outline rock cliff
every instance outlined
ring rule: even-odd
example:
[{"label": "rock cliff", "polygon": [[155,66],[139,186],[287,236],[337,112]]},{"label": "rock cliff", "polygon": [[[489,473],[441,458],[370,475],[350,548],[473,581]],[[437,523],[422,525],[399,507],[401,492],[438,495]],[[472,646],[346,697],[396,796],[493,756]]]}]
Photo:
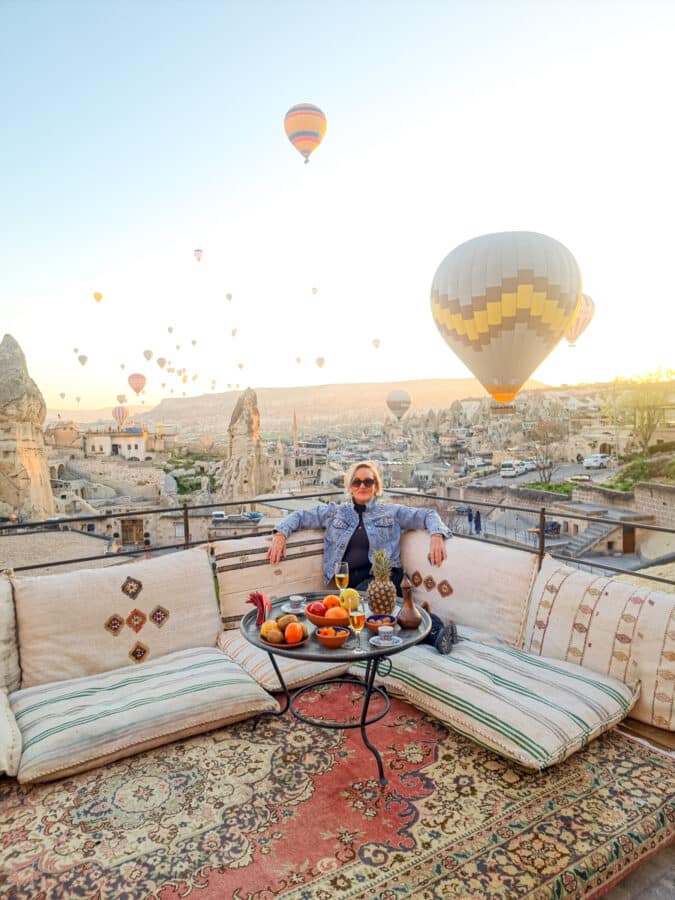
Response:
[{"label": "rock cliff", "polygon": [[11,335],[5,335],[0,345],[0,515],[18,514],[27,520],[43,519],[54,514],[54,504],[50,484],[43,430],[42,426],[46,415],[46,404],[38,387],[29,376],[24,355],[19,345]]},{"label": "rock cliff", "polygon": [[260,416],[255,392],[250,388],[245,390],[238,400],[232,415],[228,429],[228,459],[215,470],[216,486],[215,496],[219,499],[227,500],[252,497],[258,494],[269,492],[274,489],[274,475],[264,446],[260,438]]}]

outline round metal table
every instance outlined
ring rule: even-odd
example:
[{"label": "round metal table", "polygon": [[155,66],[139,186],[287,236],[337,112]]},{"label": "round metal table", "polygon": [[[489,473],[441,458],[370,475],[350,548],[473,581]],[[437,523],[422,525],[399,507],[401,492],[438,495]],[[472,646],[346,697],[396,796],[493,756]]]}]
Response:
[{"label": "round metal table", "polygon": [[[268,653],[285,697],[285,703],[280,710],[272,715],[282,715],[288,710],[299,720],[317,727],[339,729],[360,728],[363,743],[374,755],[377,763],[380,783],[387,784],[381,758],[377,749],[368,739],[366,728],[386,715],[390,707],[390,698],[384,686],[374,684],[376,675],[386,676],[391,669],[391,657],[420,642],[428,635],[431,629],[431,619],[425,610],[419,609],[423,620],[417,629],[402,629],[396,632],[401,641],[390,646],[373,646],[369,640],[371,633],[366,627],[361,634],[361,652],[355,653],[356,635],[352,635],[340,649],[329,649],[320,644],[314,636],[316,628],[302,613],[298,618],[306,623],[309,633],[309,639],[300,646],[274,645],[261,640],[256,624],[257,610],[253,609],[242,618],[240,625],[241,632],[248,641]],[[296,701],[304,692],[324,684],[350,684],[363,688],[364,693],[360,721],[343,723],[325,721],[304,716],[296,707]],[[302,686],[291,693],[285,683],[276,660],[274,656],[329,663],[366,662],[364,681],[348,675],[319,680]],[[369,717],[369,704],[374,693],[384,700],[384,708]],[[270,618],[274,618],[282,612],[281,607],[289,602],[289,597],[281,597],[273,603]],[[306,605],[312,601],[322,599],[327,593],[305,593]]]}]

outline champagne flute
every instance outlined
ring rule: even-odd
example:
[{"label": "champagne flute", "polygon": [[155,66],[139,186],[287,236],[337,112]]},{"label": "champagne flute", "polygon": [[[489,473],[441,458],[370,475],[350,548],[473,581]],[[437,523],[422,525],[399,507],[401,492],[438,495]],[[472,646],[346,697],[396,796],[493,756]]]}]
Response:
[{"label": "champagne flute", "polygon": [[363,601],[360,599],[355,608],[350,609],[350,614],[349,619],[352,630],[356,633],[357,639],[357,647],[352,651],[355,653],[361,653],[361,648],[360,635],[363,628],[364,628],[366,617]]},{"label": "champagne flute", "polygon": [[349,566],[347,562],[339,562],[335,564],[334,573],[334,577],[336,586],[339,590],[343,590],[348,586],[349,580]]}]

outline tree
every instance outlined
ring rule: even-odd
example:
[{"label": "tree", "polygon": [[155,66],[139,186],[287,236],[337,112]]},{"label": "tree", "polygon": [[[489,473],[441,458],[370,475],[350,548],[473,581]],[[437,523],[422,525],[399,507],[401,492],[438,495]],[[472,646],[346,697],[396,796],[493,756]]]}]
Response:
[{"label": "tree", "polygon": [[556,469],[555,460],[560,458],[560,444],[567,439],[569,430],[568,415],[563,405],[559,403],[551,403],[537,411],[529,426],[527,436],[535,448],[534,459],[541,482],[549,484],[552,476]]},{"label": "tree", "polygon": [[660,369],[655,372],[633,380],[627,384],[627,390],[623,398],[623,404],[632,419],[632,430],[646,456],[648,449],[655,432],[665,419],[665,410],[673,390],[672,378],[673,372],[669,369],[665,373]]}]

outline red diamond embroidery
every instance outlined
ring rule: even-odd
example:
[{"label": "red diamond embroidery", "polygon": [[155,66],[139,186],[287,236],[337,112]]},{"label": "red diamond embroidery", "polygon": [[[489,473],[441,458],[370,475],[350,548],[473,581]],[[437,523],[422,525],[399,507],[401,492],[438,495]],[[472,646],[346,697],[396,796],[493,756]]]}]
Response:
[{"label": "red diamond embroidery", "polygon": [[117,614],[112,614],[103,627],[110,632],[114,636],[118,636],[125,624],[125,622],[121,615]]},{"label": "red diamond embroidery", "polygon": [[169,617],[169,611],[163,607],[158,605],[149,613],[149,620],[159,628],[160,628],[165,624]]},{"label": "red diamond embroidery", "polygon": [[149,647],[140,642],[136,642],[128,654],[130,659],[134,662],[140,662],[144,660],[149,653]]},{"label": "red diamond embroidery", "polygon": [[141,630],[147,620],[146,614],[135,608],[128,616],[125,623],[137,633]]}]

